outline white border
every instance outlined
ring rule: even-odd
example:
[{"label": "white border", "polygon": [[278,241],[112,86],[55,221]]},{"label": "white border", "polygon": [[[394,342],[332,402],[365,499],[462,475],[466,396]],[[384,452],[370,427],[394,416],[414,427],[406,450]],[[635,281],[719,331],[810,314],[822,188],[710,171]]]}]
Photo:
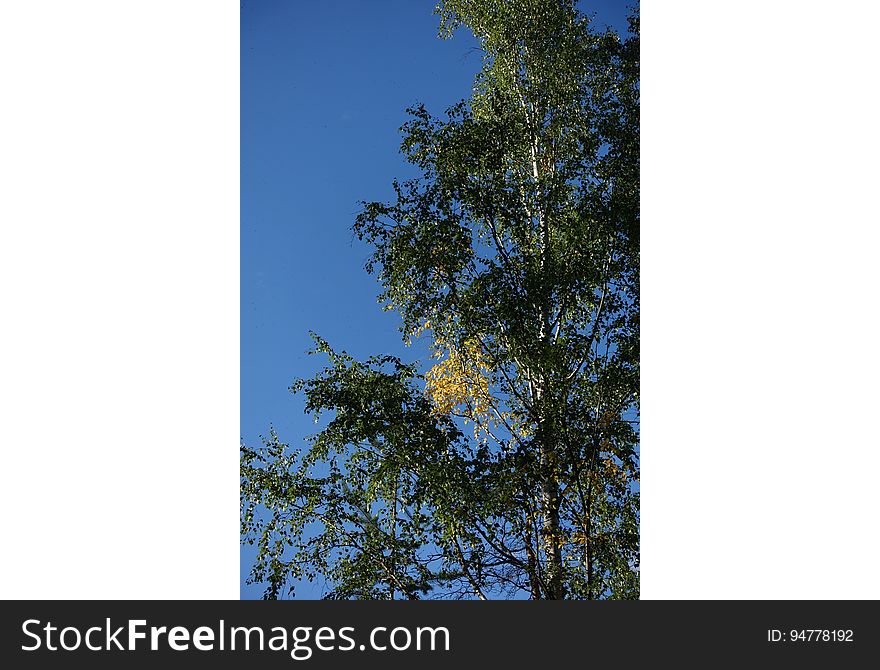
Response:
[{"label": "white border", "polygon": [[880,452],[876,430],[877,381],[879,372],[877,161],[880,143],[877,85],[879,6],[871,2],[647,1],[642,4],[642,221],[643,291],[642,594],[644,598],[852,599],[880,597],[877,476]]},{"label": "white border", "polygon": [[3,548],[0,552],[0,598],[238,598],[237,464],[238,434],[239,5],[211,0],[5,2],[0,10],[0,166],[2,239],[0,243],[0,283],[3,287],[0,405],[3,417]]}]

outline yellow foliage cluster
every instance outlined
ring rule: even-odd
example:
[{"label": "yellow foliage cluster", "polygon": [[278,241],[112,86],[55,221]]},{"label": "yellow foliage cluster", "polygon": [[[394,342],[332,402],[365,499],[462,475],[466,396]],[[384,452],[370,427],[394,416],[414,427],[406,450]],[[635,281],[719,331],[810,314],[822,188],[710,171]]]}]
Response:
[{"label": "yellow foliage cluster", "polygon": [[627,475],[625,470],[617,464],[614,459],[610,457],[606,457],[601,460],[603,475],[607,481],[617,481],[624,485],[627,481]]},{"label": "yellow foliage cluster", "polygon": [[588,541],[587,535],[582,531],[575,531],[571,536],[570,540],[573,544],[580,545],[586,545]]},{"label": "yellow foliage cluster", "polygon": [[[436,414],[446,414],[457,411],[467,417],[476,424],[484,424],[492,408],[489,390],[489,366],[478,343],[474,341],[467,341],[462,348],[446,344],[446,356],[432,367],[426,374],[426,392],[432,402]],[[437,356],[443,358],[442,349]]]},{"label": "yellow foliage cluster", "polygon": [[532,436],[534,432],[534,424],[519,415],[516,415],[511,412],[502,412],[501,414],[512,433],[521,438],[528,438]]}]

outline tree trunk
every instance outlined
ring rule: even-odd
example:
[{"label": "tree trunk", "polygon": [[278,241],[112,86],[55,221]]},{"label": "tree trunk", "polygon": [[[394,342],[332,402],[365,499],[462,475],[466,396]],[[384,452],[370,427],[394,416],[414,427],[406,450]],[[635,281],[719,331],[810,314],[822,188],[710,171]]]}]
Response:
[{"label": "tree trunk", "polygon": [[559,512],[560,504],[560,491],[558,474],[558,464],[554,449],[555,443],[542,401],[546,396],[541,384],[536,397],[540,417],[537,425],[536,438],[539,450],[540,462],[539,472],[541,489],[540,502],[540,510],[542,521],[541,537],[546,559],[545,582],[546,598],[551,599],[561,599],[565,597],[565,591],[563,578],[562,537]]},{"label": "tree trunk", "polygon": [[559,487],[556,477],[554,458],[546,446],[542,446],[542,464],[543,476],[541,501],[543,522],[542,532],[547,565],[546,570],[546,586],[548,599],[561,599],[565,597],[565,591],[563,577],[562,549],[561,544],[562,536],[560,527],[559,508]]}]

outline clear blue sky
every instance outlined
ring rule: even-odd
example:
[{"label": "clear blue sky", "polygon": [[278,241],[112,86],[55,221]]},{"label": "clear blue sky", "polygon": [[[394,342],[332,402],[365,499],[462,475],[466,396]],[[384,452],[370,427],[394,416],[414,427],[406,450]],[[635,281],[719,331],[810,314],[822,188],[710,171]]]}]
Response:
[{"label": "clear blue sky", "polygon": [[[303,413],[301,401],[286,390],[295,377],[309,376],[322,362],[304,353],[310,348],[309,330],[314,330],[336,347],[359,357],[388,352],[408,359],[417,353],[402,346],[396,314],[382,312],[375,301],[379,285],[362,269],[370,250],[352,238],[350,230],[360,200],[390,199],[392,179],[414,174],[398,153],[398,128],[406,119],[405,108],[420,101],[436,114],[467,96],[481,60],[473,39],[462,30],[452,41],[439,41],[433,0],[330,0],[323,2],[292,0],[242,1],[241,12],[241,438],[254,446],[273,424],[282,440],[298,444],[316,425]],[[627,9],[632,2],[605,0],[580,3],[583,11],[594,13],[597,21],[625,30]],[[250,547],[242,547],[241,598],[260,598],[263,586],[243,584],[254,554]],[[305,585],[296,590],[299,598],[318,597],[318,588]]]}]

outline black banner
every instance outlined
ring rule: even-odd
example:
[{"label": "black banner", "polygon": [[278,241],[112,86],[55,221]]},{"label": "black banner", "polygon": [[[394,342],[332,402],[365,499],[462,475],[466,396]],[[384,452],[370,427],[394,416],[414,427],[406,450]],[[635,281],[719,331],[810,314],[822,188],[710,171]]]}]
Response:
[{"label": "black banner", "polygon": [[502,664],[507,668],[545,668],[549,662],[575,660],[580,668],[615,658],[623,668],[642,661],[699,662],[709,668],[720,662],[763,660],[790,663],[834,663],[834,667],[855,667],[846,663],[878,657],[878,602],[872,601],[675,601],[599,602],[494,602],[166,601],[7,601],[2,604],[2,660],[5,668],[53,667],[83,661],[91,668],[119,668],[131,663],[161,664],[162,668],[189,667],[195,662],[239,664],[257,662],[260,667],[353,667],[381,663],[384,668],[448,668],[451,662],[464,669],[483,663]]}]

